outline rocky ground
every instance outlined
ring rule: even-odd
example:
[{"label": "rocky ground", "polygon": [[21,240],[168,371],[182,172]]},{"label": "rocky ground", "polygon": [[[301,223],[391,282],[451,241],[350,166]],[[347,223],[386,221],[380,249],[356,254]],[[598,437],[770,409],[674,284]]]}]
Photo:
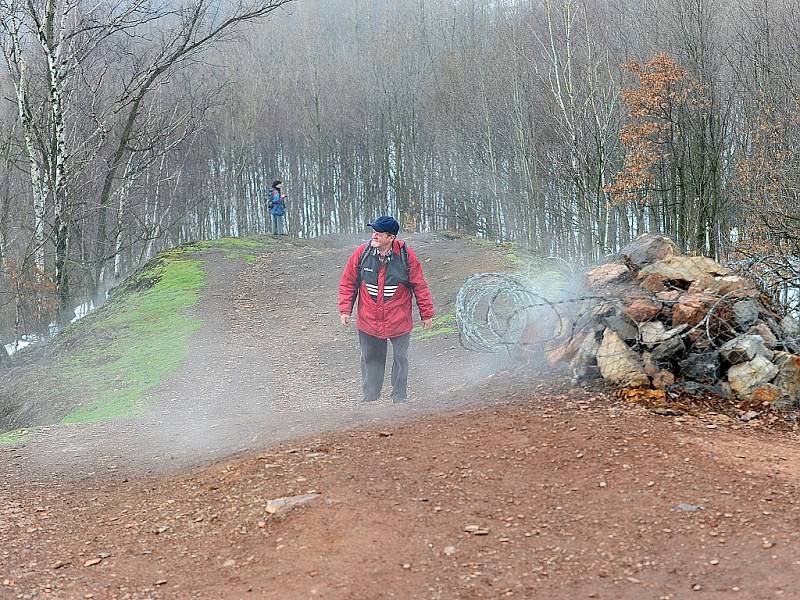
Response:
[{"label": "rocky ground", "polygon": [[[495,363],[462,349],[453,333],[415,343],[411,404],[360,406],[355,334],[337,324],[334,283],[355,239],[340,237],[304,244],[292,242],[248,265],[218,256],[208,257],[209,284],[196,311],[204,320],[185,368],[155,392],[150,414],[122,423],[50,428],[20,447],[0,449],[0,598],[587,598],[797,598],[795,577],[800,561],[800,519],[796,509],[800,456],[795,433],[713,414],[661,416],[597,392],[572,388],[566,380],[520,371],[494,373]],[[468,274],[505,267],[502,251],[440,236],[414,238],[442,312],[450,312],[457,288]],[[309,501],[285,512],[272,500],[302,495]]]}]

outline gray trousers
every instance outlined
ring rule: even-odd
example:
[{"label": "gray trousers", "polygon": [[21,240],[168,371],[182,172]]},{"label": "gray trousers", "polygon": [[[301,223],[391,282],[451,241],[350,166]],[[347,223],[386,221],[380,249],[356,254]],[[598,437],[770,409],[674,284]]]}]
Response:
[{"label": "gray trousers", "polygon": [[[385,372],[387,345],[388,340],[377,338],[358,330],[361,355],[362,386],[365,401],[373,401],[379,399],[383,384]],[[396,400],[405,400],[407,396],[407,387],[409,366],[408,353],[410,334],[406,334],[398,337],[391,338],[392,346],[393,361],[391,374],[392,398]]]},{"label": "gray trousers", "polygon": [[284,215],[271,215],[272,227],[272,235],[285,235],[284,219]]}]

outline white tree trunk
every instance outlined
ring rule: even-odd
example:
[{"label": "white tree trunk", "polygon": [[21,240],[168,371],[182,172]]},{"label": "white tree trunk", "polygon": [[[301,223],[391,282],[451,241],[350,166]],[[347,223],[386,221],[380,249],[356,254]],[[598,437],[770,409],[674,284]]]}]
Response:
[{"label": "white tree trunk", "polygon": [[131,155],[127,163],[125,171],[123,175],[123,183],[118,192],[117,223],[115,239],[114,268],[114,281],[119,280],[123,275],[122,253],[126,229],[126,215],[128,208],[128,204],[130,189],[133,182],[131,171],[133,164],[133,155]]},{"label": "white tree trunk", "polygon": [[45,272],[46,214],[47,199],[49,191],[41,166],[42,157],[34,142],[32,113],[28,96],[27,97],[28,72],[27,62],[23,54],[22,25],[19,12],[20,8],[15,1],[10,7],[10,13],[0,25],[7,35],[7,42],[3,46],[4,55],[15,91],[17,109],[22,128],[25,151],[30,164],[29,171],[33,200],[34,232],[34,261],[41,277]]}]

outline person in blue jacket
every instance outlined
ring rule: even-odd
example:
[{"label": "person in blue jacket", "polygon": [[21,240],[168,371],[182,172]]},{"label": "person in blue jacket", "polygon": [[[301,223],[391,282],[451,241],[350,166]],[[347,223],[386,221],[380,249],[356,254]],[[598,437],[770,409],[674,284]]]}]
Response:
[{"label": "person in blue jacket", "polygon": [[286,230],[284,221],[286,208],[285,203],[286,195],[282,193],[282,180],[275,180],[269,192],[268,208],[271,216],[272,234],[277,235],[286,235]]}]

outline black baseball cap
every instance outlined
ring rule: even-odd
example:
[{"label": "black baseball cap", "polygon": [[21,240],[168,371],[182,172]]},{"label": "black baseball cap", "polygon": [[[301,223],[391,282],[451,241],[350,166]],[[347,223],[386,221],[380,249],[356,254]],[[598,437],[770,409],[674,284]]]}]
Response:
[{"label": "black baseball cap", "polygon": [[367,225],[371,227],[377,232],[385,232],[394,235],[398,234],[400,226],[397,220],[390,216],[381,216],[372,222],[367,224]]}]

